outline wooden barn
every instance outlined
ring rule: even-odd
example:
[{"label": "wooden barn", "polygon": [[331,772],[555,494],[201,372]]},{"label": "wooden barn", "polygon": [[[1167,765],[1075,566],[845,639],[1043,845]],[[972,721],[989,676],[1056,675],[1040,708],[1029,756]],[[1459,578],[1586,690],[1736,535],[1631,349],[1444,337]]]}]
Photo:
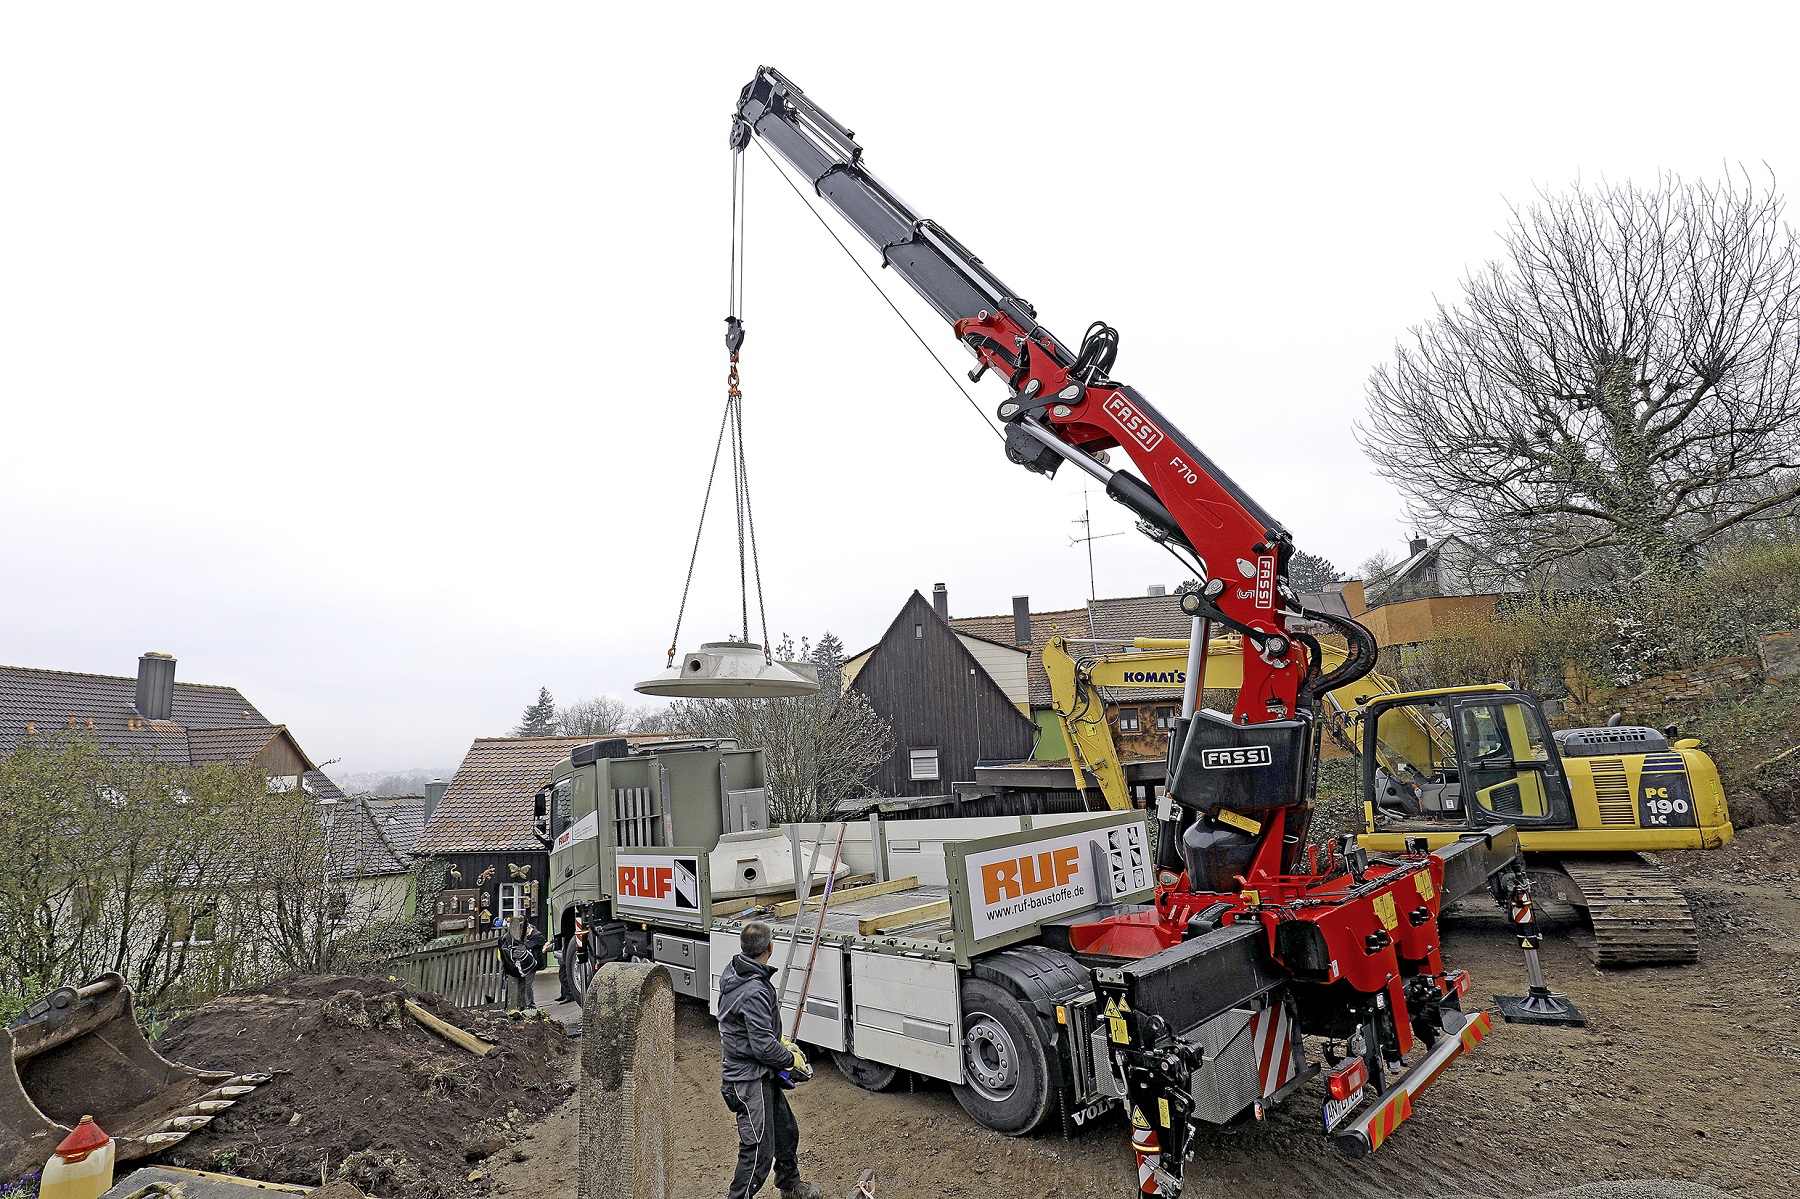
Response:
[{"label": "wooden barn", "polygon": [[1029,715],[1025,649],[957,631],[922,593],[913,592],[879,642],[845,662],[845,685],[859,691],[891,726],[896,746],[888,762],[868,781],[883,796],[951,796],[956,782],[973,782],[979,764],[1017,761],[1032,757],[1038,727]]}]

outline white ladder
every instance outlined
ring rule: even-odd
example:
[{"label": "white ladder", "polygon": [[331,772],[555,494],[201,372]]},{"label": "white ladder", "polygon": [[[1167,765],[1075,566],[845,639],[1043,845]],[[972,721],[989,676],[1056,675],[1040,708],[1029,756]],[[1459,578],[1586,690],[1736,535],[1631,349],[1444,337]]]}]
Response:
[{"label": "white ladder", "polygon": [[796,878],[796,900],[798,905],[782,971],[782,982],[778,997],[778,1006],[784,1006],[792,993],[795,979],[794,961],[804,933],[810,944],[803,969],[799,973],[799,987],[792,1027],[788,1039],[797,1041],[827,910],[833,890],[847,832],[847,821],[840,821],[836,828],[831,863],[810,930],[805,927],[808,906],[812,901],[812,879],[825,842],[822,824],[803,878]]}]

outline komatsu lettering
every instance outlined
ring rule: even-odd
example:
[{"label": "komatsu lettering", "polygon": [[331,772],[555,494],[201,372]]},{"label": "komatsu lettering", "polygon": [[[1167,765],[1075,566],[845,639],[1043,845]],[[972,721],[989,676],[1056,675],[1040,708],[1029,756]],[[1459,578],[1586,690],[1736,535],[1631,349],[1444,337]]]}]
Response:
[{"label": "komatsu lettering", "polygon": [[1185,684],[1186,674],[1181,670],[1168,670],[1164,671],[1124,671],[1122,677],[1123,682],[1127,684]]}]

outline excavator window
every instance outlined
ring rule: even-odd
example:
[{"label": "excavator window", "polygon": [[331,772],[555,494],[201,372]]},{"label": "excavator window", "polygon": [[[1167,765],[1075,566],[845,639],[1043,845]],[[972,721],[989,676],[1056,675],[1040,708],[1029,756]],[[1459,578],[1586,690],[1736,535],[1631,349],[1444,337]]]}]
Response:
[{"label": "excavator window", "polygon": [[1464,819],[1455,739],[1450,734],[1449,710],[1444,703],[1424,703],[1392,705],[1380,711],[1375,723],[1376,764],[1373,779],[1375,805],[1397,816],[1460,823]]},{"label": "excavator window", "polygon": [[1538,710],[1515,698],[1463,700],[1456,704],[1456,739],[1463,762],[1462,790],[1483,812],[1504,820],[1516,822],[1539,822],[1554,819],[1567,804],[1566,789],[1549,748],[1550,738]]}]

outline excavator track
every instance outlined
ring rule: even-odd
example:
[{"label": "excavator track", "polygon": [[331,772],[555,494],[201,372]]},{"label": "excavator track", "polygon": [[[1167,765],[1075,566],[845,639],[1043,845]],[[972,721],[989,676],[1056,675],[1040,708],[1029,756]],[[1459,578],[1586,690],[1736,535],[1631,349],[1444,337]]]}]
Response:
[{"label": "excavator track", "polygon": [[1594,958],[1598,966],[1613,967],[1695,963],[1699,956],[1699,938],[1689,903],[1672,874],[1639,854],[1600,858],[1562,859],[1558,864],[1580,893],[1594,930]]}]

